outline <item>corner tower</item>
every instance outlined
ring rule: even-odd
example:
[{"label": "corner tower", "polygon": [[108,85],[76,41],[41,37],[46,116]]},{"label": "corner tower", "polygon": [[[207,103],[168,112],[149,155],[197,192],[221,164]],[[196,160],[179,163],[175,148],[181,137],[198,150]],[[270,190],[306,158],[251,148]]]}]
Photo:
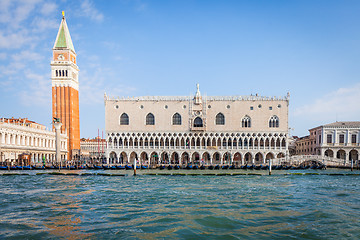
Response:
[{"label": "corner tower", "polygon": [[80,135],[79,112],[79,97],[78,88],[79,90],[78,75],[79,69],[76,63],[76,54],[70,35],[65,18],[64,12],[62,12],[62,19],[56,39],[53,49],[53,58],[51,62],[52,97],[52,114],[53,118],[60,118],[60,122],[62,123],[61,132],[66,132],[68,136],[68,154],[67,159],[70,160],[77,154],[80,148]]}]

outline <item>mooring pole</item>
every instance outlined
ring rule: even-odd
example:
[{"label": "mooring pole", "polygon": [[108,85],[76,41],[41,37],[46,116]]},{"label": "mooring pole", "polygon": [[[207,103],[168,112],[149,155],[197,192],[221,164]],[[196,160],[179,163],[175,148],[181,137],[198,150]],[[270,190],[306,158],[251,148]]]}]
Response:
[{"label": "mooring pole", "polygon": [[351,159],[351,171],[353,171],[353,159]]},{"label": "mooring pole", "polygon": [[269,159],[269,175],[271,175],[271,159]]},{"label": "mooring pole", "polygon": [[134,174],[132,175],[136,176],[136,163],[137,161],[135,157],[134,160]]}]

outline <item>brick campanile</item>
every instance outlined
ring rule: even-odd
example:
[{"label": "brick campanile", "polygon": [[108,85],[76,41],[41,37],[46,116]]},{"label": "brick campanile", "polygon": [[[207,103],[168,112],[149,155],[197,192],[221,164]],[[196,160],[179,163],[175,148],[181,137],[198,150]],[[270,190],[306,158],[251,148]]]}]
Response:
[{"label": "brick campanile", "polygon": [[80,133],[79,110],[79,91],[78,75],[79,69],[76,63],[76,54],[65,19],[64,12],[53,49],[53,58],[51,62],[52,97],[52,116],[60,119],[61,124],[62,122],[61,132],[66,132],[68,136],[68,152],[67,159],[71,160],[73,156],[79,152],[80,148]]}]

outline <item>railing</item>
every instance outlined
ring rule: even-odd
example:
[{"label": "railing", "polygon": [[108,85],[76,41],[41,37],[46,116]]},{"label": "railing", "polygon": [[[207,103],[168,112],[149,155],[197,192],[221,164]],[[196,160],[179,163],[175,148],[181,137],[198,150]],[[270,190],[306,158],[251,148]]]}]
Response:
[{"label": "railing", "polygon": [[277,165],[282,164],[295,165],[299,165],[307,161],[311,161],[312,160],[320,162],[327,166],[336,166],[347,167],[351,166],[351,161],[349,160],[336,158],[324,156],[316,155],[295,155],[295,156],[280,158],[274,159],[272,160],[272,164]]}]

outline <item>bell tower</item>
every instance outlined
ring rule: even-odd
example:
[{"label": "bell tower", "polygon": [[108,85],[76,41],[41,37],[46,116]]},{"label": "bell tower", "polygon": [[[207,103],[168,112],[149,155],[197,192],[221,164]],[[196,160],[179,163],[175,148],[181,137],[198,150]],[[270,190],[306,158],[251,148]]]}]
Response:
[{"label": "bell tower", "polygon": [[51,62],[52,97],[52,114],[53,118],[60,118],[60,122],[62,123],[61,132],[67,133],[68,139],[68,152],[67,159],[71,160],[73,156],[79,152],[80,148],[80,134],[79,111],[79,91],[78,75],[79,69],[76,63],[76,54],[70,35],[65,18],[64,12],[62,12],[62,19],[53,49],[53,58]]}]

